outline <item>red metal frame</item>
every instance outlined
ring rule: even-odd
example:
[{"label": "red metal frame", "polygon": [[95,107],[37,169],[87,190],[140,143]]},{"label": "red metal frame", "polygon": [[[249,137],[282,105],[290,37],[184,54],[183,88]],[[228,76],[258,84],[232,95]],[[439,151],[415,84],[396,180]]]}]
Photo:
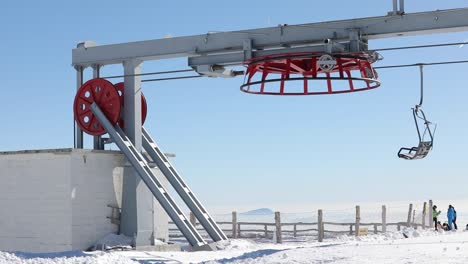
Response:
[{"label": "red metal frame", "polygon": [[93,102],[96,102],[112,124],[116,124],[120,116],[121,107],[119,95],[113,84],[104,79],[96,78],[97,79],[92,79],[83,84],[78,90],[74,102],[74,117],[79,127],[85,132],[91,135],[98,136],[105,134],[106,130],[102,126],[92,112],[90,107]]},{"label": "red metal frame", "polygon": [[[363,52],[357,53],[338,53],[330,54],[335,61],[334,66],[324,71],[319,65],[318,62],[321,56],[326,55],[326,53],[292,53],[260,57],[253,58],[244,62],[247,68],[244,83],[241,87],[241,91],[253,94],[276,95],[312,95],[335,94],[355,92],[374,89],[380,86],[380,82],[377,79],[377,74],[371,64],[376,61],[376,56]],[[291,81],[303,81],[303,89],[301,92],[295,91],[288,91],[288,87],[284,84]],[[321,80],[326,82],[326,90],[318,90],[310,86],[309,81],[314,81]],[[336,85],[332,85],[338,81],[347,81],[347,89],[338,89]],[[281,84],[273,90],[267,90],[266,84],[279,82]],[[251,81],[257,73],[261,74],[260,81]],[[260,88],[255,89],[251,89],[252,86]],[[357,85],[358,82],[363,85]]]}]

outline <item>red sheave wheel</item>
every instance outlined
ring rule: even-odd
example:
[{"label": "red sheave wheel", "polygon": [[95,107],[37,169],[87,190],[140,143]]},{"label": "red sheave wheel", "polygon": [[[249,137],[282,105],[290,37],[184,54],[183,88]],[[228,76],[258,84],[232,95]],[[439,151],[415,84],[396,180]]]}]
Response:
[{"label": "red sheave wheel", "polygon": [[[142,121],[142,125],[144,124],[147,116],[147,104],[145,96],[141,92],[141,103]],[[124,106],[124,82],[119,82],[121,83],[114,84],[114,86],[118,93],[120,97],[120,101],[122,109]],[[124,122],[123,118],[120,118],[118,122],[119,126],[122,128],[124,128]]]},{"label": "red sheave wheel", "polygon": [[79,88],[74,101],[74,117],[79,127],[85,132],[91,135],[98,136],[105,134],[106,130],[102,126],[92,112],[90,107],[93,102],[96,102],[101,109],[112,124],[116,124],[118,122],[120,115],[121,107],[119,95],[112,83],[104,79],[98,78],[87,81]]}]

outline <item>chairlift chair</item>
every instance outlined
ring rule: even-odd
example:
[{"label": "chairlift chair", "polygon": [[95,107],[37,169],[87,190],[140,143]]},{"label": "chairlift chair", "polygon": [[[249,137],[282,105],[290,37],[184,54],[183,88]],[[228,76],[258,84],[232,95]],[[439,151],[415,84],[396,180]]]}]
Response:
[{"label": "chairlift chair", "polygon": [[[400,148],[398,153],[398,157],[408,160],[412,160],[425,158],[429,153],[432,149],[434,136],[436,126],[434,123],[434,130],[431,130],[432,123],[426,119],[424,112],[417,105],[413,110],[413,115],[419,139],[419,143],[417,147],[408,148],[404,147]],[[422,119],[424,122],[424,132],[421,137],[418,119]],[[429,136],[428,140],[424,139],[427,133]],[[421,113],[421,115],[418,114]]]},{"label": "chairlift chair", "polygon": [[[400,148],[398,153],[398,157],[404,159],[409,160],[413,160],[425,158],[433,148],[434,135],[436,129],[436,125],[427,120],[426,116],[424,112],[421,107],[423,102],[423,66],[421,63],[420,67],[420,71],[421,95],[419,104],[412,108],[413,116],[419,140],[418,146],[409,148],[405,147]],[[421,135],[418,119],[424,121],[424,130],[423,135]],[[426,141],[426,136],[427,134],[429,137]]]}]

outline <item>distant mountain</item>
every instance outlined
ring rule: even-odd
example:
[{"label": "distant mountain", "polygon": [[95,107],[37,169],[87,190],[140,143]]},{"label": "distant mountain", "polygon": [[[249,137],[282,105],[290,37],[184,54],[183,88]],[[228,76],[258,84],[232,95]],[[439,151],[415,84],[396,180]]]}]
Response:
[{"label": "distant mountain", "polygon": [[268,208],[259,208],[261,209],[257,209],[241,213],[243,215],[267,215],[275,213],[272,210]]}]

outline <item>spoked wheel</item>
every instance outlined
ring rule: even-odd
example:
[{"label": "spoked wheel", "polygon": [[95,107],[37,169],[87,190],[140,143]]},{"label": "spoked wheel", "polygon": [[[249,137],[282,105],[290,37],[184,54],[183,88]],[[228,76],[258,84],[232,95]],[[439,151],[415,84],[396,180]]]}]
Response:
[{"label": "spoked wheel", "polygon": [[[147,104],[145,96],[141,92],[141,105],[142,121],[142,125],[144,124],[147,116]],[[124,82],[121,82],[114,85],[114,86],[118,93],[120,98],[120,102],[122,109],[124,106]],[[124,121],[122,117],[120,117],[118,123],[121,128],[124,128]]]},{"label": "spoked wheel", "polygon": [[104,79],[97,78],[88,81],[79,88],[74,101],[74,117],[79,127],[85,132],[91,135],[98,136],[105,134],[106,130],[102,126],[94,115],[90,108],[91,104],[95,102],[101,109],[112,124],[116,124],[120,117],[121,106],[118,92],[110,82]]}]

